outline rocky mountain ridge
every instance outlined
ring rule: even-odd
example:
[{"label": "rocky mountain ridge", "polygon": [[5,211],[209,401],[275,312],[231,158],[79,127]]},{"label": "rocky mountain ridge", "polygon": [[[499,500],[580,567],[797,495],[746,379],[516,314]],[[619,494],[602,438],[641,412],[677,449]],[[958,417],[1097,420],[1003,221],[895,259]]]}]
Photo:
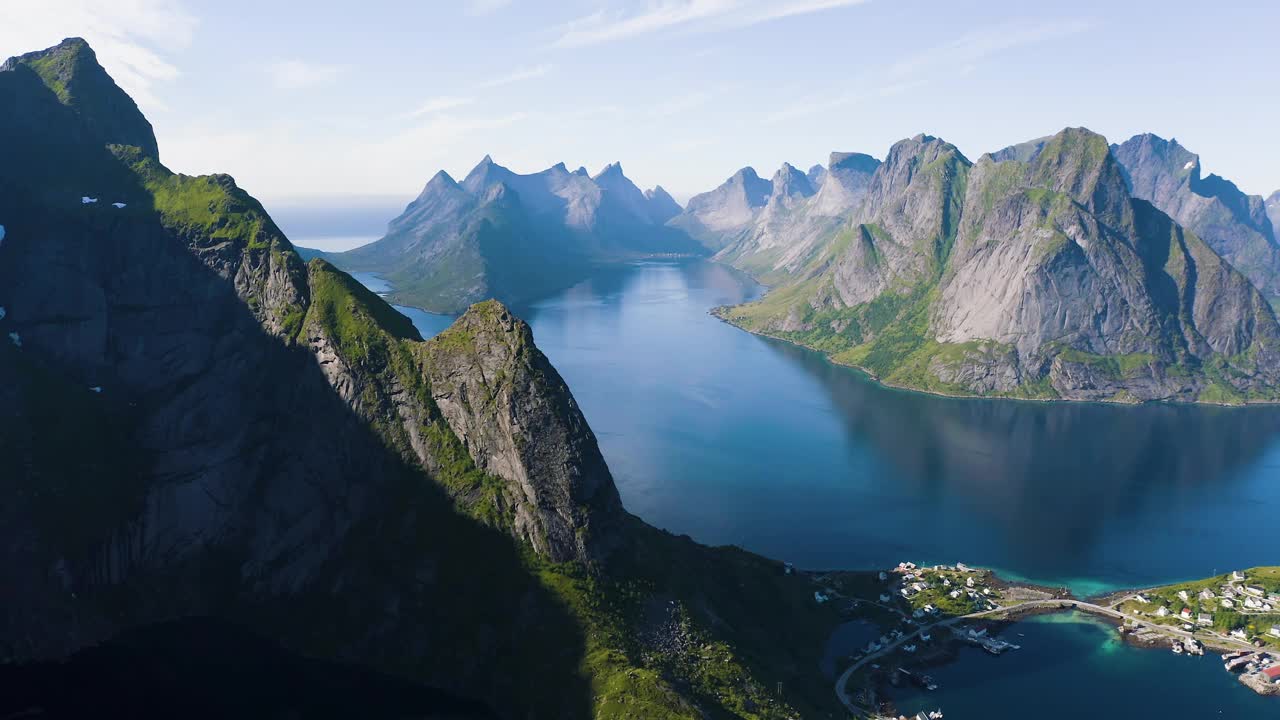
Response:
[{"label": "rocky mountain ridge", "polygon": [[621,165],[613,162],[592,178],[585,169],[570,172],[563,163],[534,174],[521,175],[484,157],[460,183],[441,170],[399,217],[390,222],[386,236],[368,246],[323,256],[344,270],[380,272],[393,285],[392,300],[439,312],[456,312],[490,296],[506,302],[524,302],[578,281],[596,264],[656,255],[695,254],[702,250],[681,232],[665,227],[665,222],[679,212],[679,205],[660,187],[644,193],[624,174]]},{"label": "rocky mountain ridge", "polygon": [[1112,151],[1122,166],[1132,194],[1151,203],[1185,228],[1197,234],[1220,255],[1248,277],[1253,284],[1269,296],[1280,295],[1280,247],[1262,197],[1245,195],[1231,182],[1217,175],[1202,176],[1200,157],[1181,146],[1176,140],[1168,141],[1153,134],[1142,134],[1112,147]]},{"label": "rocky mountain ridge", "polygon": [[[245,627],[302,656],[369,668],[484,702],[506,718],[699,717],[749,712],[762,718],[828,714],[835,705],[828,687],[812,674],[836,613],[814,603],[809,581],[774,562],[730,548],[713,549],[655,530],[626,513],[590,429],[563,381],[535,346],[529,328],[497,302],[478,303],[438,337],[424,343],[410,321],[323,258],[304,263],[261,205],[225,175],[190,177],[167,170],[138,131],[136,106],[78,104],[37,68],[50,57],[73,68],[67,87],[104,87],[112,81],[77,39],[5,64],[0,79],[0,223],[0,470],[7,501],[0,513],[0,657],[16,664],[59,658],[139,626],[199,615]],[[430,201],[450,203],[457,183],[440,176]],[[500,184],[487,191],[501,204],[509,190]]]},{"label": "rocky mountain ridge", "polygon": [[1104,138],[1081,128],[988,154],[973,164],[950,144],[923,134],[896,144],[868,180],[863,200],[844,222],[818,239],[794,244],[788,265],[766,264],[760,274],[759,255],[728,258],[767,279],[775,288],[759,302],[719,311],[723,318],[747,328],[824,350],[841,362],[864,367],[889,383],[950,394],[1126,401],[1162,399],[1238,402],[1272,399],[1280,373],[1280,328],[1265,297],[1200,238],[1130,192],[1131,176]]}]

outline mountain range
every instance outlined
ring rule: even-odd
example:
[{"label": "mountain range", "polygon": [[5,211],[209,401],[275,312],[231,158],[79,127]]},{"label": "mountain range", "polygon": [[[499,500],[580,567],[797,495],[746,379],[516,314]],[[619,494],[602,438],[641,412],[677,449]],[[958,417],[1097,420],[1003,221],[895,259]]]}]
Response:
[{"label": "mountain range", "polygon": [[[672,225],[715,229],[716,257],[751,272],[773,287],[763,300],[717,312],[741,327],[822,350],[839,362],[863,368],[891,384],[948,394],[1125,401],[1160,399],[1233,403],[1275,399],[1280,378],[1280,328],[1266,297],[1250,279],[1268,289],[1277,269],[1276,243],[1261,198],[1248,197],[1217,176],[1200,180],[1198,159],[1173,143],[1144,135],[1116,147],[1094,132],[1076,128],[983,156],[975,164],[947,142],[923,134],[893,145],[883,163],[861,161],[842,186],[844,202],[820,207],[819,198],[833,181],[836,155],[817,193],[789,191],[790,204],[760,183],[753,194],[739,192],[755,174],[744,169],[712,193],[697,197]],[[789,165],[779,175],[792,178]]]},{"label": "mountain range", "polygon": [[[263,207],[226,175],[186,176],[165,168],[146,119],[100,66],[86,42],[73,38],[47,50],[12,59],[0,68],[0,485],[0,651],[7,677],[61,678],[116,657],[138,671],[122,678],[146,699],[170,695],[170,683],[203,683],[203,689],[248,716],[264,714],[280,696],[236,695],[245,673],[195,660],[163,670],[174,647],[209,648],[220,658],[276,656],[280,664],[257,671],[316,697],[285,706],[315,708],[321,698],[373,712],[397,701],[359,692],[396,692],[417,703],[443,701],[460,708],[455,717],[564,718],[835,717],[841,708],[815,669],[839,612],[814,600],[814,581],[776,562],[733,548],[709,548],[651,527],[626,512],[594,436],[566,384],[535,344],[530,328],[496,300],[475,304],[442,334],[425,342],[409,320],[325,259],[303,260]],[[614,193],[624,183],[617,167],[593,179],[554,170],[527,185],[484,162],[469,187],[440,177],[423,202],[512,203],[527,220],[544,201],[596,228],[651,208],[658,218],[672,210],[659,194]],[[599,190],[594,207],[561,204],[537,191],[550,176]],[[603,247],[628,248],[629,234],[582,233]],[[183,619],[213,620],[193,630]]]},{"label": "mountain range", "polygon": [[486,157],[460,183],[440,170],[401,215],[390,222],[386,235],[376,242],[347,252],[324,256],[343,270],[377,272],[392,284],[391,300],[439,312],[457,312],[478,301],[492,297],[508,303],[525,302],[567,286],[585,277],[596,264],[657,255],[691,255],[703,250],[683,233],[664,225],[682,209],[661,186],[643,193],[624,173],[620,164],[611,164],[592,177],[584,167],[571,172],[562,163],[535,174],[517,174]]}]

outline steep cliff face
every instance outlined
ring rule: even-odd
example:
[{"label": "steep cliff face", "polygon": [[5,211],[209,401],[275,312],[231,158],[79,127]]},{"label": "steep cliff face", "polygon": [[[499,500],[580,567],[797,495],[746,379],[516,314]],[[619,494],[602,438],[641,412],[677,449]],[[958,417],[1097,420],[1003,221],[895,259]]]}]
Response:
[{"label": "steep cliff face", "polygon": [[722,310],[722,316],[741,325],[828,351],[839,361],[864,367],[892,383],[950,393],[1116,400],[1155,399],[1238,401],[1273,398],[1280,373],[1280,329],[1263,295],[1206,244],[1147,203],[1130,197],[1124,171],[1102,137],[1082,129],[1072,129],[990,155],[971,165],[950,145],[922,135],[896,145],[871,181],[866,199],[849,226],[828,243],[810,264],[756,304]]},{"label": "steep cliff face", "polygon": [[1149,201],[1185,228],[1195,233],[1216,252],[1247,276],[1254,285],[1268,295],[1280,294],[1280,249],[1262,197],[1245,195],[1233,183],[1216,175],[1201,178],[1201,159],[1177,143],[1151,134],[1142,134],[1113,147],[1112,151],[1123,167],[1134,197]]},{"label": "steep cliff face", "polygon": [[461,312],[471,304],[492,297],[508,303],[524,302],[578,282],[594,264],[659,254],[697,254],[703,250],[683,233],[663,225],[673,214],[674,201],[664,192],[646,195],[627,178],[619,164],[611,164],[593,178],[584,171],[569,172],[563,162],[536,174],[517,174],[486,157],[459,183],[441,170],[399,217],[390,222],[386,236],[364,247],[324,256],[343,270],[380,272],[393,286],[391,300],[439,312]]},{"label": "steep cliff face", "polygon": [[[260,205],[225,176],[191,177],[172,173],[149,151],[95,128],[126,127],[103,108],[75,107],[29,65],[42,59],[38,53],[0,73],[0,226],[0,488],[8,499],[0,511],[0,658],[19,662],[59,657],[138,625],[195,615],[229,619],[309,656],[354,663],[486,701],[506,717],[569,718],[618,716],[691,717],[755,709],[760,716],[780,717],[831,704],[829,689],[807,677],[835,615],[813,605],[811,585],[764,558],[702,547],[658,532],[626,514],[586,420],[524,326],[496,302],[477,306],[437,339],[425,344],[409,321],[350,277],[319,258],[305,265]],[[649,607],[660,603],[681,610],[685,632],[701,641],[699,652],[658,655],[647,640]]]},{"label": "steep cliff face", "polygon": [[425,352],[433,400],[481,470],[508,480],[516,533],[542,554],[556,561],[598,559],[618,542],[622,511],[618,493],[593,435],[560,376],[535,346],[529,327],[494,301],[475,305],[452,326],[429,342]]}]

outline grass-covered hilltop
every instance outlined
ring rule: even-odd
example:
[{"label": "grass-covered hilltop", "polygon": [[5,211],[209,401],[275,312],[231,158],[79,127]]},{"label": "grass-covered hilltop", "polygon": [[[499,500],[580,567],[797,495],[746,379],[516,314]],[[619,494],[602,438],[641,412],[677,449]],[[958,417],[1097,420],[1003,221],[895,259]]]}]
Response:
[{"label": "grass-covered hilltop", "polygon": [[[893,145],[884,163],[864,163],[837,176],[836,157],[819,191],[788,209],[783,223],[764,209],[733,230],[717,257],[755,274],[773,289],[759,302],[717,310],[719,316],[743,328],[821,350],[840,363],[860,367],[889,384],[944,394],[1126,402],[1164,400],[1233,403],[1276,400],[1280,378],[1280,326],[1266,297],[1214,249],[1247,259],[1253,276],[1270,276],[1275,239],[1258,202],[1253,214],[1205,210],[1204,182],[1165,188],[1147,153],[1110,147],[1104,137],[1084,129],[1067,129],[1056,135],[986,155],[974,163],[945,141],[922,135]],[[1202,209],[1181,214],[1214,234],[1213,245],[1135,194],[1135,188],[1154,200]],[[840,181],[843,204],[823,199],[832,177]],[[1224,232],[1228,220],[1251,223],[1248,228]]]},{"label": "grass-covered hilltop", "polygon": [[196,615],[233,623],[307,658],[365,668],[484,703],[505,718],[839,717],[840,705],[816,669],[838,611],[815,600],[813,580],[773,561],[732,548],[711,548],[656,530],[626,512],[589,427],[560,376],[536,347],[528,326],[495,301],[472,306],[451,328],[425,343],[407,318],[322,258],[304,263],[261,205],[225,176],[189,177],[164,168],[147,121],[100,67],[87,44],[76,39],[5,63],[0,74],[0,436],[0,517],[1,657],[11,670],[70,655],[134,628]]}]

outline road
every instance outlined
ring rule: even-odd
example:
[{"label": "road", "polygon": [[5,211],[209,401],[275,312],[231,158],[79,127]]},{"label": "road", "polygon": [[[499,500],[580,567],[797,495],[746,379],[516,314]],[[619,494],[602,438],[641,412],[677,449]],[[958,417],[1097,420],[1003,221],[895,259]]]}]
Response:
[{"label": "road", "polygon": [[[1004,613],[1022,612],[1039,608],[1058,609],[1074,608],[1082,611],[1123,621],[1130,620],[1141,622],[1147,627],[1183,638],[1195,638],[1195,634],[1174,627],[1155,625],[1138,617],[1127,615],[1113,608],[1073,599],[1052,599],[1030,601],[971,614],[952,617],[922,627],[890,643],[880,650],[862,658],[845,670],[838,678],[835,685],[835,691],[840,701],[851,714],[863,710],[853,703],[846,689],[849,679],[855,672],[868,663],[889,654],[910,640],[935,628],[952,626],[958,623]],[[1223,643],[1245,649],[1257,649],[1247,643],[1213,633]]]}]

